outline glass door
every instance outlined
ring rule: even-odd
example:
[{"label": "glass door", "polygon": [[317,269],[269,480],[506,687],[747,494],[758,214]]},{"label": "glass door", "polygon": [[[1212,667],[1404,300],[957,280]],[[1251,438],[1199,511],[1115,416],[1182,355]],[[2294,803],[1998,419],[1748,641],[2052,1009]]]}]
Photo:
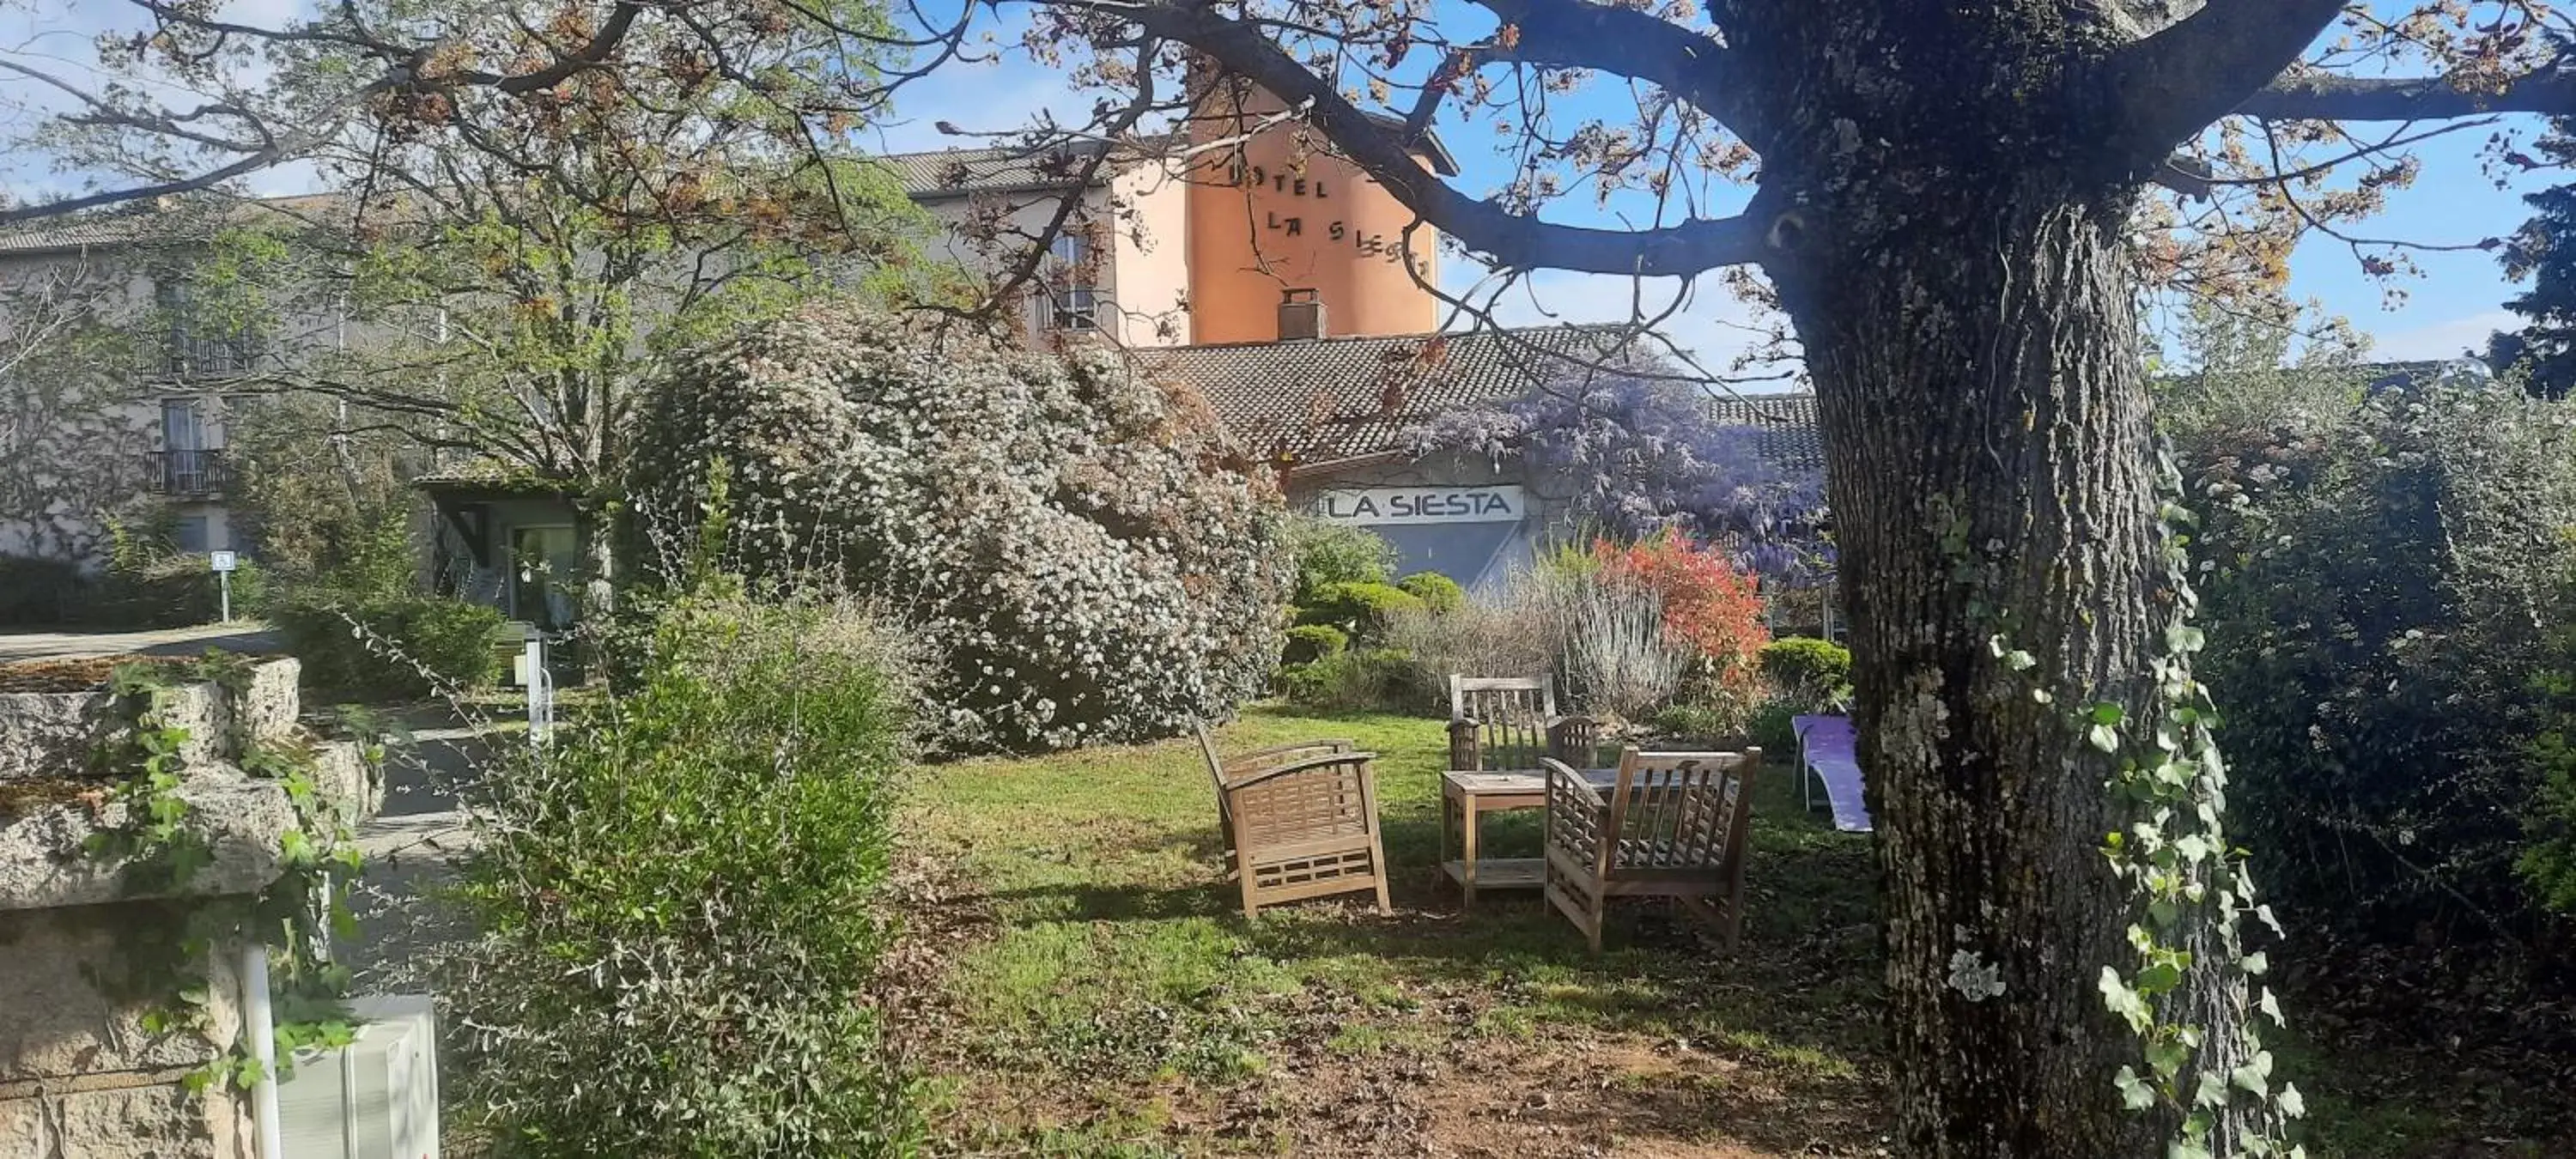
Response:
[{"label": "glass door", "polygon": [[570,628],[577,618],[580,559],[578,537],[570,525],[514,527],[511,540],[513,577],[510,587],[510,610],[513,617],[550,632]]}]

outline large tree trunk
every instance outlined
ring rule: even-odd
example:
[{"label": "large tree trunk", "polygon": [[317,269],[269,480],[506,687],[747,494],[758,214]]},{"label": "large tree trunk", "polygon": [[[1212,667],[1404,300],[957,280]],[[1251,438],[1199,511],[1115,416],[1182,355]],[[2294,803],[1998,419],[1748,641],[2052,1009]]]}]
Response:
[{"label": "large tree trunk", "polygon": [[[1836,190],[1834,219],[1903,221],[1903,228],[1814,243],[1777,281],[1806,349],[1826,435],[1830,493],[1847,584],[1863,762],[1879,833],[1901,1138],[1909,1154],[1951,1156],[2161,1155],[2181,1116],[2175,1105],[2128,1113],[2112,1080],[2124,1064],[2143,1071],[2141,1036],[2108,1009],[2098,983],[2106,964],[2128,976],[2140,961],[2125,932],[2144,912],[2137,885],[2114,872],[2104,839],[2133,820],[2112,787],[2120,762],[2090,741],[2093,705],[2121,706],[2123,747],[2159,716],[2158,662],[2175,610],[2124,238],[2129,196],[2059,178],[2006,176],[1929,200],[1902,181]],[[2227,955],[2207,951],[2158,1012],[2210,1036],[2188,1070],[2226,1074],[2243,1060],[2243,985]],[[2207,950],[2228,918],[2213,905],[2166,940]],[[2225,1154],[2236,1130],[2222,1112],[2212,1143]]]}]

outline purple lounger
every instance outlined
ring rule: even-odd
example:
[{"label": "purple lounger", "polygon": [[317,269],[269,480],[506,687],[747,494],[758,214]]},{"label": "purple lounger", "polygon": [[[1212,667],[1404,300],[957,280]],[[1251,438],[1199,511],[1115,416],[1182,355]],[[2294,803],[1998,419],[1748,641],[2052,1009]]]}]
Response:
[{"label": "purple lounger", "polygon": [[1847,716],[1794,716],[1792,723],[1800,744],[1802,799],[1812,808],[1812,787],[1820,782],[1825,790],[1837,830],[1847,832],[1871,832],[1873,827],[1863,799],[1863,774],[1856,757],[1856,736],[1852,722]]}]

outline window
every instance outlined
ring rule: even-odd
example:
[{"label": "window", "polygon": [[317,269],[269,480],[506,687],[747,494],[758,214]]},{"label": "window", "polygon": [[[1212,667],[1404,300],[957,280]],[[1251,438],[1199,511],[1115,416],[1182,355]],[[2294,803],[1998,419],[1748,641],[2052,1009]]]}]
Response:
[{"label": "window", "polygon": [[177,550],[184,553],[203,553],[211,550],[210,519],[203,515],[181,516],[175,523],[173,531],[173,542]]},{"label": "window", "polygon": [[513,575],[510,587],[510,611],[514,618],[551,631],[571,627],[577,617],[576,595],[581,563],[578,538],[572,526],[516,526],[511,533]]},{"label": "window", "polygon": [[185,281],[165,280],[156,285],[156,300],[169,326],[163,369],[165,375],[179,379],[237,375],[249,371],[258,352],[256,336],[245,319],[220,317],[193,300]]},{"label": "window", "polygon": [[1045,293],[1041,301],[1041,328],[1069,331],[1091,331],[1097,329],[1096,262],[1088,237],[1077,229],[1069,229],[1053,242],[1044,275]]}]

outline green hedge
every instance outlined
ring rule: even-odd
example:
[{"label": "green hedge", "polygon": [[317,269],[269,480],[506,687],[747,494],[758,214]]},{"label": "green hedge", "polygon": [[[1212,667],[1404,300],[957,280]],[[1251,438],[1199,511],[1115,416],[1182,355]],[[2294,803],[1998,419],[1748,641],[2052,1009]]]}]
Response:
[{"label": "green hedge", "polygon": [[289,649],[304,665],[304,682],[311,687],[362,697],[418,697],[451,687],[470,688],[490,685],[500,678],[504,658],[496,637],[506,620],[497,609],[445,598],[424,596],[357,596],[313,591],[282,600],[268,614]]},{"label": "green hedge", "polygon": [[1444,614],[1456,610],[1466,603],[1466,592],[1456,581],[1438,572],[1424,571],[1405,576],[1395,585],[1401,590],[1416,597],[1431,612]]},{"label": "green hedge", "polygon": [[1424,610],[1425,604],[1419,597],[1387,583],[1346,581],[1322,584],[1302,606],[1298,619],[1301,624],[1328,625],[1341,629],[1354,641],[1374,641],[1382,634],[1391,618],[1398,613]]},{"label": "green hedge", "polygon": [[1295,626],[1286,632],[1282,663],[1293,665],[1309,663],[1343,653],[1347,650],[1349,642],[1347,634],[1337,627],[1321,624]]}]

